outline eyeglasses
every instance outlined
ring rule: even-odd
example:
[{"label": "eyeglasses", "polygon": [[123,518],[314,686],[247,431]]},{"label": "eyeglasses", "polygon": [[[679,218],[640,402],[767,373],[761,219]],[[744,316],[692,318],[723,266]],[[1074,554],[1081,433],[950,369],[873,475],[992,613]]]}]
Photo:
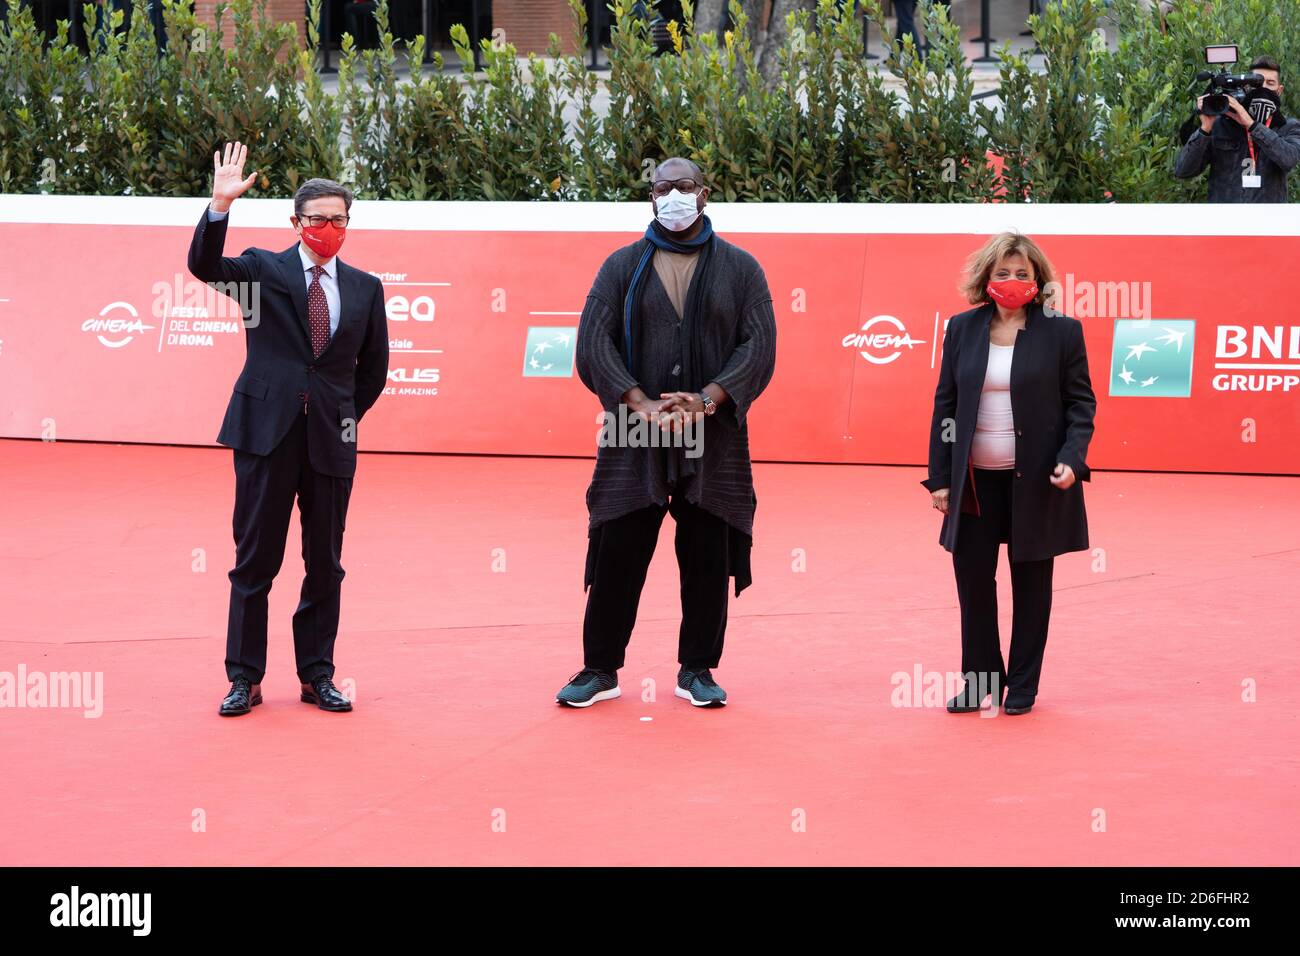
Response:
[{"label": "eyeglasses", "polygon": [[318,228],[322,226],[327,222],[331,223],[337,228],[341,229],[346,228],[350,221],[350,215],[337,215],[332,217],[319,215],[305,215],[297,217],[303,225],[314,228]]},{"label": "eyeglasses", "polygon": [[675,180],[660,180],[652,183],[652,194],[656,197],[665,197],[674,189],[685,194],[693,194],[704,185],[692,179],[686,178]]}]

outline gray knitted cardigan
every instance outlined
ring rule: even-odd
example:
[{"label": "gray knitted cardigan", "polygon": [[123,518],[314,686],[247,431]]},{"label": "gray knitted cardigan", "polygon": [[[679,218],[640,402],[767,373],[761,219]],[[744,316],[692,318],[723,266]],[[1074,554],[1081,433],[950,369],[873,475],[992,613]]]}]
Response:
[{"label": "gray knitted cardigan", "polygon": [[[653,267],[648,267],[636,342],[635,378],[624,360],[624,297],[645,243],[642,239],[609,255],[596,277],[579,322],[576,361],[579,378],[598,397],[604,410],[618,415],[621,396],[637,384],[653,399],[670,390],[698,391],[712,381],[724,387],[730,399],[702,423],[702,455],[676,492],[746,536],[751,536],[756,502],[746,425],[750,406],[771,380],[775,364],[776,328],[772,300],[763,270],[752,255],[716,236],[708,283],[701,300],[700,353],[694,359],[698,382],[681,382],[683,337],[679,317]],[[610,520],[654,504],[665,505],[670,491],[666,458],[674,449],[598,444],[596,466],[587,494],[591,531]]]}]

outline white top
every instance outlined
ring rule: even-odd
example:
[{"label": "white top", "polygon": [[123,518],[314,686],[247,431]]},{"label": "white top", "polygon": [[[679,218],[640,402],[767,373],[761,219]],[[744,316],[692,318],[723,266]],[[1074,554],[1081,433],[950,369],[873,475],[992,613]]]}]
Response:
[{"label": "white top", "polygon": [[1007,470],[1015,467],[1015,433],[1010,391],[1010,377],[1014,346],[1003,346],[990,343],[986,375],[981,395],[971,453],[973,467],[991,470]]}]

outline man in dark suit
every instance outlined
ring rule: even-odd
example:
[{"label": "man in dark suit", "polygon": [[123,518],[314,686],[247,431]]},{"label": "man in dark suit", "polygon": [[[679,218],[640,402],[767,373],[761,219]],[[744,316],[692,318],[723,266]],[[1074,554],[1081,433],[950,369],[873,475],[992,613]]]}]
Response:
[{"label": "man in dark suit", "polygon": [[352,703],[333,686],[333,651],[339,620],[343,529],[357,461],[357,424],[385,388],[389,353],[383,287],[378,279],[337,259],[349,220],[351,191],[330,180],[310,179],[297,190],[291,222],[301,241],[279,253],[250,247],[237,258],[222,257],[230,205],[252,185],[258,174],[242,175],[248,148],[237,142],[214,155],[213,198],[196,228],[187,260],[192,274],[257,307],[245,314],[247,358],[233,390],[218,441],[234,450],[236,563],[232,572],[226,662],[231,689],[218,710],[222,716],[243,715],[262,700],[260,686],[266,663],[268,593],[282,563],[290,517],[296,497],[302,529],[305,577],[292,625],[302,700],[332,712],[351,711]]}]

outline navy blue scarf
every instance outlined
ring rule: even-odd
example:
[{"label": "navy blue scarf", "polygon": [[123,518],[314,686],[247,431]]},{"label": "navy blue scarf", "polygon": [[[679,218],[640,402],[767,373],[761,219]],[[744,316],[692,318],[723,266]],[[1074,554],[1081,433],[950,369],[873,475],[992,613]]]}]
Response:
[{"label": "navy blue scarf", "polygon": [[629,372],[635,376],[635,363],[637,336],[640,326],[640,313],[646,278],[654,252],[658,249],[673,252],[700,255],[684,307],[682,340],[685,348],[682,383],[686,390],[697,390],[708,384],[695,381],[694,357],[698,352],[695,339],[699,328],[698,315],[700,301],[708,282],[707,269],[710,262],[714,236],[711,222],[707,216],[702,215],[702,228],[692,240],[681,241],[653,220],[645,233],[645,246],[631,279],[624,301],[623,328],[624,359]]},{"label": "navy blue scarf", "polygon": [[[632,276],[624,302],[624,360],[629,371],[635,378],[638,337],[641,326],[641,305],[651,261],[656,250],[699,255],[684,305],[680,339],[682,348],[680,385],[683,391],[699,391],[709,382],[700,380],[698,361],[702,346],[700,338],[702,325],[701,303],[711,280],[709,275],[714,245],[714,233],[708,216],[702,216],[702,228],[692,240],[683,241],[653,220],[645,233],[645,247]],[[666,448],[666,476],[671,486],[696,473],[696,461],[686,457],[681,447]]]}]

